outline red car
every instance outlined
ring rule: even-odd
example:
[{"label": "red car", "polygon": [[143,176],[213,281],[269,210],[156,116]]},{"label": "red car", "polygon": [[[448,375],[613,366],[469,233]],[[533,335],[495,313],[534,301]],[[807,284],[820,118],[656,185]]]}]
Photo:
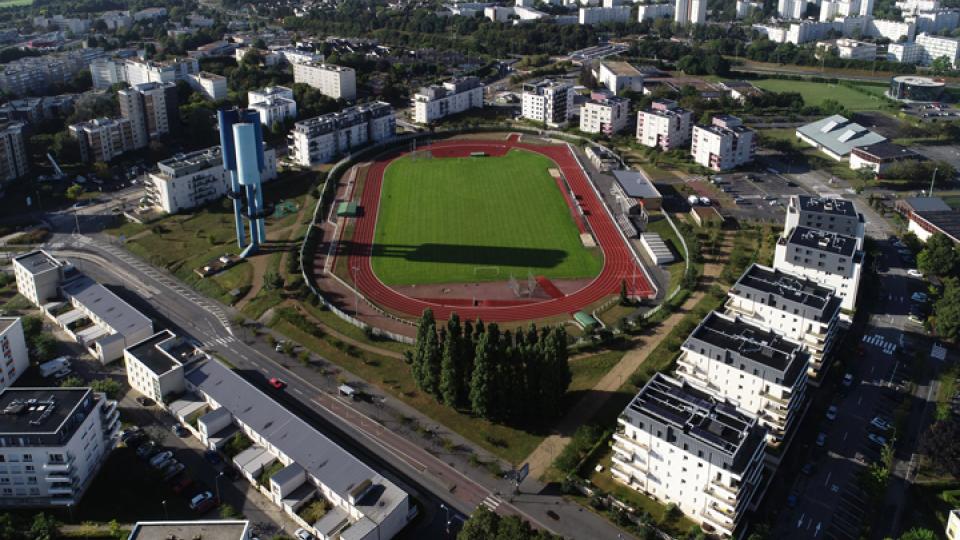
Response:
[{"label": "red car", "polygon": [[172,489],[174,493],[178,494],[182,493],[193,485],[193,482],[191,478],[184,474],[182,474],[177,476],[172,479],[171,484]]},{"label": "red car", "polygon": [[285,388],[287,384],[283,381],[277,378],[270,378],[269,380],[269,384],[276,389],[281,390]]}]

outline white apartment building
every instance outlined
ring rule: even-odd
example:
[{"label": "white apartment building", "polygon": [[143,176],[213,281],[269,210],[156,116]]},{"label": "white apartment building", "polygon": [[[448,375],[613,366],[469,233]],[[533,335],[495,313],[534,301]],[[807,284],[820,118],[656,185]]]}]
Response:
[{"label": "white apartment building", "polygon": [[104,90],[115,84],[126,81],[126,76],[123,62],[112,58],[98,58],[89,64],[89,68],[91,73],[93,88],[97,90]]},{"label": "white apartment building", "polygon": [[356,99],[356,74],[353,68],[315,62],[293,63],[294,82],[306,84],[319,90],[325,95],[335,99],[341,99],[352,101]]},{"label": "white apartment building", "polygon": [[618,417],[618,429],[613,436],[611,473],[616,480],[665,504],[674,504],[689,518],[700,525],[706,533],[728,538],[735,535],[743,517],[755,504],[754,498],[764,478],[765,432],[756,419],[739,411],[734,405],[716,400],[714,393],[706,393],[680,379],[657,372]]},{"label": "white apartment building", "polygon": [[763,9],[763,3],[761,2],[749,0],[736,0],[736,19],[745,19],[754,11]]},{"label": "white apartment building", "polygon": [[198,60],[194,58],[180,58],[163,62],[144,60],[135,57],[115,61],[122,62],[123,66],[125,81],[132,86],[148,82],[169,83],[181,80],[189,82],[189,76],[199,74],[200,70]]},{"label": "white apartment building", "polygon": [[115,30],[132,26],[133,20],[129,11],[125,10],[114,10],[105,12],[99,15],[99,20],[103,20],[108,29]]},{"label": "white apartment building", "polygon": [[109,400],[88,388],[24,388],[5,388],[0,393],[0,508],[37,508],[74,506],[78,504],[116,442],[120,422],[116,401]]},{"label": "white apartment building", "polygon": [[74,34],[82,34],[88,31],[93,23],[90,19],[82,18],[67,18],[60,14],[50,17],[33,17],[33,26],[50,30],[57,30],[65,32],[70,32]]},{"label": "white apartment building", "polygon": [[274,47],[270,49],[271,53],[281,56],[284,61],[290,64],[303,63],[316,63],[323,62],[324,56],[308,50],[302,50],[295,47]]},{"label": "white apartment building", "polygon": [[574,96],[573,85],[549,79],[545,79],[539,82],[523,85],[521,108],[522,117],[537,122],[541,122],[550,127],[564,127],[573,116],[574,108]]},{"label": "white apartment building", "polygon": [[12,61],[0,66],[0,89],[8,95],[19,96],[31,93],[41,95],[49,92],[51,86],[69,83],[76,74],[87,68],[92,61],[105,55],[103,48],[82,48],[34,57],[27,57]]},{"label": "white apartment building", "polygon": [[234,52],[234,58],[239,65],[243,60],[247,53],[256,51],[262,59],[264,65],[269,66],[281,65],[285,60],[284,56],[271,50],[267,50],[257,49],[253,47],[239,47]]},{"label": "white apartment building", "polygon": [[904,21],[915,24],[916,32],[920,33],[937,34],[946,31],[950,31],[960,26],[960,11],[953,9],[942,9],[934,11],[917,13],[917,14],[904,17]]},{"label": "white apartment building", "polygon": [[[213,449],[222,447],[238,432],[252,440],[253,445],[234,457],[232,463],[244,477],[252,481],[277,463],[283,467],[268,477],[260,491],[309,533],[322,540],[389,540],[397,535],[417,513],[406,492],[332,441],[229,368],[214,359],[194,364],[185,375],[186,396],[168,406],[171,412],[186,423],[191,418],[190,427],[206,447]],[[326,501],[330,509],[317,521],[308,524],[296,512],[312,501]]]},{"label": "white apartment building", "polygon": [[841,320],[846,322],[852,320],[851,314],[854,310],[863,266],[864,254],[858,247],[862,240],[852,236],[796,225],[791,232],[786,232],[779,239],[775,248],[774,267],[784,272],[804,277],[832,289],[841,299]]},{"label": "white apartment building", "polygon": [[117,94],[122,117],[130,121],[133,134],[133,143],[135,147],[143,147],[147,145],[149,140],[158,138],[171,132],[171,122],[177,122],[179,113],[178,108],[177,89],[175,83],[145,83],[117,91]]},{"label": "white apartment building", "polygon": [[182,539],[211,540],[250,540],[255,537],[249,522],[245,520],[229,520],[217,519],[215,520],[197,520],[177,521],[173,520],[161,521],[142,521],[135,523],[129,535],[125,540],[178,540]]},{"label": "white apartment building", "polygon": [[124,360],[128,383],[134,390],[160,404],[168,403],[172,396],[179,396],[185,391],[184,374],[184,366],[207,357],[197,347],[169,330],[164,330],[124,350]]},{"label": "white apartment building", "polygon": [[807,9],[807,0],[778,0],[777,14],[782,18],[792,20],[802,19]]},{"label": "white apartment building", "polygon": [[616,95],[625,91],[642,92],[644,78],[641,72],[633,66],[627,62],[601,60],[598,65],[594,73],[597,82],[601,84]]},{"label": "white apartment building", "polygon": [[637,4],[638,16],[638,22],[641,22],[645,20],[653,20],[663,18],[674,19],[675,5],[671,2],[666,3],[642,4]]},{"label": "white apartment building", "polygon": [[275,86],[248,92],[248,107],[257,111],[260,116],[262,125],[269,127],[277,123],[281,124],[288,119],[295,119],[297,115],[297,104],[293,97],[293,92],[289,87]]},{"label": "white apartment building", "polygon": [[691,154],[698,164],[716,171],[725,171],[753,161],[756,147],[756,139],[754,131],[744,126],[739,118],[729,115],[719,115],[713,117],[711,126],[694,126],[692,135]]},{"label": "white apartment building", "polygon": [[653,100],[650,110],[639,111],[637,118],[637,139],[640,144],[650,147],[658,147],[665,151],[669,151],[687,144],[691,139],[692,113],[680,107],[676,101],[664,99]]},{"label": "white apartment building", "polygon": [[190,75],[187,80],[191,87],[206,98],[212,101],[220,101],[226,99],[228,95],[227,77],[212,73],[203,71],[195,75]]},{"label": "white apartment building", "polygon": [[836,18],[844,18],[857,16],[860,8],[860,2],[857,0],[823,0],[820,5],[819,21],[830,21]]},{"label": "white apartment building", "polygon": [[30,365],[28,351],[23,330],[22,322],[20,317],[0,317],[0,390],[8,387],[14,383]]},{"label": "white apartment building", "polygon": [[704,0],[676,0],[675,4],[674,21],[681,25],[698,24],[706,24],[706,12],[707,2]]},{"label": "white apartment building", "polygon": [[629,22],[631,18],[631,6],[625,6],[597,7],[580,7],[578,11],[578,23],[582,25],[599,24],[610,22]]},{"label": "white apartment building", "polygon": [[114,119],[110,118],[100,118],[68,126],[70,135],[77,139],[80,147],[81,158],[86,162],[107,162],[131,150],[142,148],[146,143],[138,146],[138,140],[134,136],[134,130],[131,121],[125,118]]},{"label": "white apartment building", "polygon": [[122,358],[123,349],[150,336],[153,332],[152,321],[120,298],[110,290],[78,271],[69,262],[61,262],[42,250],[37,250],[12,259],[19,293],[29,299],[66,333],[103,364]]},{"label": "white apartment building", "polygon": [[630,103],[628,99],[615,96],[611,96],[602,100],[592,100],[582,105],[580,113],[580,130],[586,133],[601,133],[609,136],[619,132],[626,127],[630,113]]},{"label": "white apartment building", "polygon": [[414,121],[423,124],[428,124],[447,116],[460,113],[473,108],[482,108],[485,88],[477,77],[466,77],[451,80],[440,85],[422,87],[414,96]]},{"label": "white apartment building", "polygon": [[291,157],[295,163],[307,167],[332,161],[336,157],[353,151],[363,146],[383,141],[393,137],[395,133],[396,123],[394,112],[391,106],[383,101],[345,108],[341,111],[297,122],[290,136],[291,142]]},{"label": "white apartment building", "polygon": [[862,250],[865,231],[865,219],[862,213],[857,212],[853,202],[838,198],[825,198],[803,195],[794,195],[789,198],[786,214],[784,233],[788,234],[798,226],[838,233],[847,236],[854,237],[857,241],[856,247]]},{"label": "white apartment building", "polygon": [[838,57],[843,59],[847,59],[871,61],[876,59],[877,55],[877,47],[876,43],[859,41],[851,39],[842,38],[834,41],[821,42],[817,44],[818,49],[834,50]]},{"label": "white apartment building", "polygon": [[15,122],[0,123],[0,182],[9,182],[26,175],[29,171],[29,161],[23,136],[24,124]]},{"label": "white apartment building", "polygon": [[832,290],[811,280],[753,263],[728,292],[728,299],[723,307],[727,315],[737,317],[751,324],[776,333],[801,345],[809,356],[807,370],[808,384],[818,386],[820,376],[838,338],[841,299]]},{"label": "white apartment building", "polygon": [[[157,163],[157,170],[150,173],[144,183],[147,199],[154,208],[165,213],[171,214],[194,209],[219,199],[229,192],[229,176],[224,172],[220,145],[184,154],[179,154]],[[276,151],[272,149],[264,149],[264,169],[261,174],[261,179],[264,183],[277,177]]]},{"label": "white apartment building", "polygon": [[703,392],[730,403],[746,414],[757,418],[759,424],[767,429],[767,443],[773,446],[789,444],[805,408],[805,395],[809,357],[799,343],[786,339],[776,331],[753,325],[748,320],[710,312],[684,342],[675,374]]},{"label": "white apartment building", "polygon": [[915,44],[922,49],[922,51],[919,63],[923,65],[929,65],[935,60],[942,57],[946,57],[954,68],[960,67],[960,38],[954,38],[931,35],[924,33],[916,35]]},{"label": "white apartment building", "polygon": [[941,5],[939,0],[897,0],[895,4],[897,8],[901,10],[904,15],[933,11],[940,9]]}]

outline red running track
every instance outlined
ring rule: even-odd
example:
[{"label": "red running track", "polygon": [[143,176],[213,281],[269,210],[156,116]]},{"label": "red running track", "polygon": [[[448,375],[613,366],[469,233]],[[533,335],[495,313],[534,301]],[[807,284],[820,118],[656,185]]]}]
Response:
[{"label": "red running track", "polygon": [[[370,254],[374,237],[384,172],[389,163],[404,153],[398,153],[373,164],[368,172],[360,203],[364,210],[361,217],[356,218],[349,263],[351,268],[356,268],[354,280],[358,289],[372,301],[386,310],[417,317],[427,308],[431,308],[439,321],[448,318],[451,312],[457,312],[462,318],[501,322],[534,320],[570,314],[619,291],[622,279],[627,281],[629,294],[647,297],[653,295],[653,290],[620,233],[617,226],[605,211],[596,211],[586,218],[604,255],[604,267],[595,279],[578,291],[563,297],[529,304],[504,306],[486,305],[471,306],[442,304],[401,294],[384,284],[374,273]],[[558,165],[574,194],[589,208],[601,210],[602,204],[588,179],[566,146],[531,145],[517,142],[512,136],[508,141],[442,141],[417,149],[431,151],[434,156],[465,156],[473,152],[485,152],[490,156],[502,155],[514,147],[538,153],[553,160]]]}]

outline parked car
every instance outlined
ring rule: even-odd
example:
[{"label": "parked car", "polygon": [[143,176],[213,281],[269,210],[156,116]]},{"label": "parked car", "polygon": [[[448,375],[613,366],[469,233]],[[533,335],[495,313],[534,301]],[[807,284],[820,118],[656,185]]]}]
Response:
[{"label": "parked car", "polygon": [[156,469],[159,469],[163,467],[165,463],[173,457],[173,452],[168,450],[159,453],[150,458],[149,462],[150,466]]},{"label": "parked car", "polygon": [[151,406],[155,403],[152,399],[142,396],[140,396],[136,398],[136,402],[142,406],[146,407]]},{"label": "parked car", "polygon": [[924,317],[919,314],[911,312],[908,316],[908,320],[915,323],[919,324],[923,324],[925,320],[925,317]]},{"label": "parked car", "polygon": [[826,438],[826,434],[822,432],[817,435],[816,442],[817,447],[821,447],[825,446]]},{"label": "parked car", "polygon": [[219,453],[213,450],[209,450],[204,452],[203,456],[206,461],[212,465],[218,465],[224,461],[219,454]]},{"label": "parked car", "polygon": [[842,383],[843,386],[848,388],[852,386],[854,377],[852,373],[846,373],[843,378]]},{"label": "parked car", "polygon": [[190,435],[189,431],[184,427],[178,423],[171,427],[172,432],[178,437],[184,438]]},{"label": "parked car", "polygon": [[915,302],[922,303],[926,303],[930,300],[926,293],[917,291],[919,292],[915,292],[911,295],[911,299]]},{"label": "parked car", "polygon": [[183,464],[175,460],[172,460],[172,464],[168,464],[163,470],[163,476],[164,480],[168,480],[174,477],[180,473],[184,471],[185,467]]},{"label": "parked car", "polygon": [[134,427],[122,430],[119,437],[121,442],[126,442],[130,439],[137,435],[142,434],[141,428],[137,427]]},{"label": "parked car", "polygon": [[137,456],[143,459],[148,459],[159,451],[156,445],[153,441],[148,441],[139,446],[136,450]]},{"label": "parked car", "polygon": [[868,434],[868,440],[873,443],[881,447],[886,445],[887,441],[885,437],[872,433]]},{"label": "parked car", "polygon": [[786,504],[788,508],[794,508],[797,506],[798,502],[798,497],[796,493],[792,493],[788,496]]},{"label": "parked car", "polygon": [[304,529],[300,528],[295,531],[295,537],[300,540],[314,540],[315,537],[310,533]]},{"label": "parked car", "polygon": [[192,486],[193,482],[192,478],[185,474],[172,476],[168,481],[174,493],[179,494],[183,492],[188,488]]},{"label": "parked car", "polygon": [[284,389],[287,386],[286,383],[278,378],[274,377],[269,379],[269,384],[274,388],[280,390]]},{"label": "parked car", "polygon": [[191,510],[201,513],[213,507],[216,503],[214,496],[210,491],[204,491],[193,496],[188,505]]},{"label": "parked car", "polygon": [[870,423],[872,426],[879,430],[886,431],[892,429],[892,425],[886,420],[878,416],[872,419]]},{"label": "parked car", "polygon": [[838,407],[834,405],[830,405],[826,412],[826,418],[831,421],[836,419],[838,411]]},{"label": "parked car", "polygon": [[910,269],[906,272],[909,276],[919,278],[923,278],[923,275],[919,270],[915,269]]},{"label": "parked car", "polygon": [[805,475],[812,475],[815,471],[816,467],[814,463],[812,462],[808,462],[801,468],[801,472]]}]

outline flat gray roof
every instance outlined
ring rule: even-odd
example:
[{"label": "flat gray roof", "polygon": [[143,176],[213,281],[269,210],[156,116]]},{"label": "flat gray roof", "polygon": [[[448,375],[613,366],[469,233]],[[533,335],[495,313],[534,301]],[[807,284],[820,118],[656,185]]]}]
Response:
[{"label": "flat gray roof", "polygon": [[821,146],[840,156],[844,156],[850,153],[854,147],[868,146],[885,141],[885,137],[839,115],[834,115],[797,128],[797,132],[814,141]]},{"label": "flat gray roof", "polygon": [[55,268],[61,266],[60,262],[49,254],[42,250],[37,250],[15,258],[14,260],[27,270],[33,274],[38,274]]},{"label": "flat gray roof", "polygon": [[909,205],[912,210],[916,212],[931,212],[948,211],[952,210],[950,206],[945,203],[940,197],[910,197],[904,199],[904,202]]},{"label": "flat gray roof", "polygon": [[123,335],[136,332],[152,326],[152,321],[104,286],[85,275],[81,275],[80,277],[62,286],[64,293],[93,313],[117,333]]},{"label": "flat gray roof", "polygon": [[205,521],[199,520],[197,521],[172,521],[140,522],[136,523],[127,540],[245,540],[248,535],[249,521],[215,520]]},{"label": "flat gray roof", "polygon": [[852,257],[856,251],[856,238],[843,235],[834,232],[808,228],[801,226],[797,226],[792,232],[788,241],[791,243],[813,249]]},{"label": "flat gray roof", "polygon": [[175,335],[167,329],[127,348],[127,352],[142,363],[156,375],[161,375],[173,369],[181,364],[158,345],[164,342],[177,339]]},{"label": "flat gray roof", "polygon": [[653,184],[642,171],[630,170],[614,170],[612,173],[615,179],[627,196],[635,198],[652,199],[658,199],[663,197]]},{"label": "flat gray roof", "polygon": [[0,317],[0,333],[5,331],[19,320],[19,317]]},{"label": "flat gray roof", "polygon": [[67,388],[51,387],[49,388],[8,388],[0,392],[0,435],[23,434],[48,434],[57,432],[77,408],[87,399],[93,400],[90,388]]},{"label": "flat gray roof", "polygon": [[310,475],[318,479],[343,499],[349,499],[352,491],[368,481],[375,487],[355,504],[364,515],[378,523],[407,498],[407,494],[395,485],[227,367],[215,360],[207,360],[185,375],[189,382],[229,411],[240,421],[298,464]]}]

